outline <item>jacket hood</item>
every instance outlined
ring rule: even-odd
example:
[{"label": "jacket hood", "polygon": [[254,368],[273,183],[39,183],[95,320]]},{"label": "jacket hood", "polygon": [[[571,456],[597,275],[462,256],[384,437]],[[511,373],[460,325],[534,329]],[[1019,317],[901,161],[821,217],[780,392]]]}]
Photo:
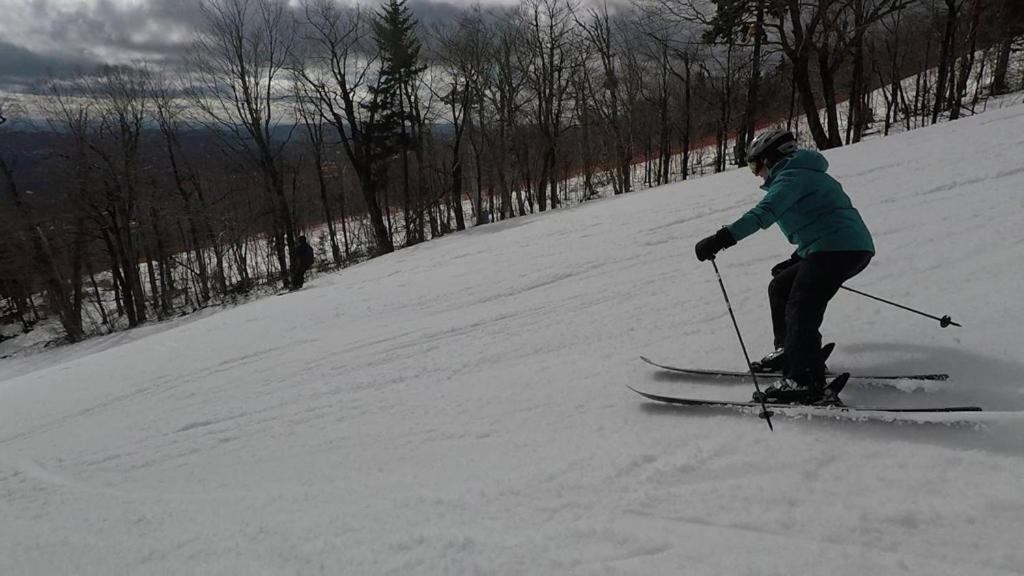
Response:
[{"label": "jacket hood", "polygon": [[825,173],[829,166],[827,159],[820,152],[813,150],[798,150],[775,164],[770,170],[769,177],[766,181],[763,187],[769,186],[776,177],[784,171],[793,169],[800,170],[808,170]]}]

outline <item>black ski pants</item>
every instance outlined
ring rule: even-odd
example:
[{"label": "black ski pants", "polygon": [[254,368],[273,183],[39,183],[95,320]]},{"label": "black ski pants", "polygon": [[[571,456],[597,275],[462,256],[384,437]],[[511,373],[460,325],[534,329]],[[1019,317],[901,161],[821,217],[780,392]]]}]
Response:
[{"label": "black ski pants", "polygon": [[825,365],[820,359],[821,339],[820,329],[828,303],[835,295],[843,283],[865,269],[874,254],[864,251],[814,252],[775,275],[769,286],[769,295],[776,348],[785,348],[787,367],[785,376],[798,382],[820,381],[824,379]]},{"label": "black ski pants", "polygon": [[292,270],[292,280],[291,289],[296,290],[303,287],[304,283],[304,278],[308,269],[309,268],[299,265]]}]

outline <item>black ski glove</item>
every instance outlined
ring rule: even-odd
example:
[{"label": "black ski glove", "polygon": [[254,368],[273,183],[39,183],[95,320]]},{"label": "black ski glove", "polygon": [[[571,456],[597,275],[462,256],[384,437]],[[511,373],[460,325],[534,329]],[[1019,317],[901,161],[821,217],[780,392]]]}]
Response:
[{"label": "black ski glove", "polygon": [[713,258],[718,252],[736,244],[736,240],[726,227],[722,227],[715,234],[703,239],[696,244],[695,249],[696,256],[699,261],[705,261]]},{"label": "black ski glove", "polygon": [[802,260],[795,251],[790,258],[775,265],[771,269],[771,274],[774,278],[787,269],[800,262]]}]

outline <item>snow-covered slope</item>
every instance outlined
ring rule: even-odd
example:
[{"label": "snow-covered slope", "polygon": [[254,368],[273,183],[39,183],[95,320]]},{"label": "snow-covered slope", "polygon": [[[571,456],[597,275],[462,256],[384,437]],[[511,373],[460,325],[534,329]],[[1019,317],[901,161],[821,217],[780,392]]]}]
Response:
[{"label": "snow-covered slope", "polygon": [[[578,208],[479,227],[320,278],[303,291],[267,299],[110,345],[90,344],[89,354],[40,354],[8,371],[0,360],[0,574],[1017,574],[1024,565],[1019,533],[1024,516],[1024,308],[1019,295],[1024,282],[1024,105],[826,153],[875,235],[879,256],[850,286],[960,321],[965,328],[948,327],[842,291],[826,317],[825,337],[840,343],[831,365],[865,371],[949,371],[952,380],[917,390],[850,386],[843,395],[850,404],[978,404],[988,410],[966,425],[782,419],[772,434],[757,417],[653,405],[624,388],[627,383],[657,392],[743,399],[751,385],[665,379],[639,360],[640,353],[675,363],[740,369],[743,361],[712,267],[693,258],[693,242],[735,218],[760,196],[755,177],[740,171],[596,202]],[[791,252],[777,230],[767,230],[724,252],[718,262],[749,347],[758,355],[769,347],[768,268]]]}]

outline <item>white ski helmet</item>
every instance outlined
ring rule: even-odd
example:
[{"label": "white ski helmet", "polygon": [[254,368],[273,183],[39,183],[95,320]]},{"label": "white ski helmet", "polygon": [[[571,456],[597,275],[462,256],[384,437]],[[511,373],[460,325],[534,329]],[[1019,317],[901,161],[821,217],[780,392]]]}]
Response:
[{"label": "white ski helmet", "polygon": [[756,136],[749,144],[746,151],[746,161],[753,165],[767,161],[768,164],[772,164],[798,150],[796,139],[792,133],[787,130],[768,130]]}]

